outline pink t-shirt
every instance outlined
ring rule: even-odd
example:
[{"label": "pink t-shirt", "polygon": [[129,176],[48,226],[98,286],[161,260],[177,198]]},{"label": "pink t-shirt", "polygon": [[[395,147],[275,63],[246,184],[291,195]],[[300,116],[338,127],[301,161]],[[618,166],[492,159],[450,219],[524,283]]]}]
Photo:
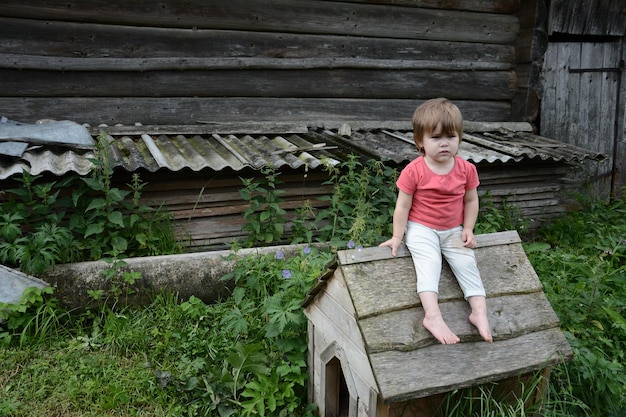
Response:
[{"label": "pink t-shirt", "polygon": [[402,191],[413,196],[412,205],[407,219],[437,230],[447,230],[461,225],[463,221],[464,201],[465,191],[478,188],[479,182],[476,167],[459,156],[455,156],[455,163],[453,168],[447,175],[439,175],[432,172],[425,163],[422,155],[408,164],[402,171],[396,183],[397,187]]}]

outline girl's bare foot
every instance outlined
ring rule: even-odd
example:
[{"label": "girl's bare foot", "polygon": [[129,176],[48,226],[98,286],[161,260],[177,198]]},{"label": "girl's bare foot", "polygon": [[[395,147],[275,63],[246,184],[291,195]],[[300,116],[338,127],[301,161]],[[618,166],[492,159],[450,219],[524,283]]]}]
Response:
[{"label": "girl's bare foot", "polygon": [[469,321],[478,329],[479,333],[488,344],[493,342],[491,331],[487,316],[486,299],[484,296],[470,296],[468,299],[472,312],[469,316]]},{"label": "girl's bare foot", "polygon": [[469,316],[469,320],[478,330],[483,339],[489,343],[493,343],[493,340],[488,320],[486,315],[486,311],[481,312],[472,312]]},{"label": "girl's bare foot", "polygon": [[454,344],[459,342],[460,340],[458,336],[452,332],[444,321],[441,315],[433,315],[431,316],[426,316],[423,320],[423,325],[440,343],[445,344]]}]

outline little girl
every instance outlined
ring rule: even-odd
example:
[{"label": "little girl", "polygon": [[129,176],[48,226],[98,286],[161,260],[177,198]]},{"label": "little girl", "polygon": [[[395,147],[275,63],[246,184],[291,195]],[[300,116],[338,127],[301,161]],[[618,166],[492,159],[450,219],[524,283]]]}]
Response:
[{"label": "little girl", "polygon": [[379,246],[390,246],[394,257],[403,237],[412,256],[417,276],[417,289],[425,314],[423,326],[442,344],[453,344],[459,342],[459,337],[445,324],[438,304],[438,287],[442,264],[442,253],[450,266],[471,308],[469,319],[486,342],[493,342],[487,315],[485,293],[477,266],[473,249],[476,245],[473,229],[477,218],[479,207],[477,188],[479,181],[475,166],[456,155],[462,138],[463,119],[458,107],[445,98],[437,98],[425,102],[416,109],[412,119],[414,140],[421,155],[403,169],[396,184],[399,190],[393,218],[393,236]]}]

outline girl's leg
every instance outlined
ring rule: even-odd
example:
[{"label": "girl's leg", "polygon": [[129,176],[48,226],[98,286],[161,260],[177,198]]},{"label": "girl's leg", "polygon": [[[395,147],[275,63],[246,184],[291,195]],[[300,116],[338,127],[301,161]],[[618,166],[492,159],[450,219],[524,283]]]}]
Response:
[{"label": "girl's leg", "polygon": [[418,293],[425,313],[425,316],[423,320],[423,325],[441,344],[454,344],[460,341],[459,337],[451,331],[443,319],[438,303],[438,294],[434,292],[427,291]]},{"label": "girl's leg", "polygon": [[453,230],[444,238],[442,238],[442,252],[457,280],[472,310],[469,320],[478,330],[482,338],[489,343],[493,341],[487,314],[485,292],[477,265],[473,249],[463,247],[463,243],[460,234],[460,230]]},{"label": "girl's leg", "polygon": [[487,316],[486,299],[484,296],[470,296],[468,299],[472,311],[469,316],[469,320],[478,330],[485,341],[492,343],[493,340],[490,327]]},{"label": "girl's leg", "polygon": [[417,276],[417,289],[425,315],[423,325],[440,343],[445,344],[457,343],[459,339],[449,328],[443,319],[438,304],[438,287],[441,270],[441,254],[439,237],[435,231],[418,223],[408,222],[405,240],[407,247],[411,253]]}]

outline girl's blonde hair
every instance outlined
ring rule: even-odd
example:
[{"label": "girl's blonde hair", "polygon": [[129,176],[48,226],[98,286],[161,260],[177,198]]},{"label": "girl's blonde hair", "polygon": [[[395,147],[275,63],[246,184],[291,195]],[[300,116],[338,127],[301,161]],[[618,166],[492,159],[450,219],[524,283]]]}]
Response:
[{"label": "girl's blonde hair", "polygon": [[421,143],[425,134],[432,134],[441,124],[441,135],[458,135],[460,143],[462,139],[463,129],[463,120],[462,115],[458,107],[446,98],[437,98],[428,100],[419,106],[418,106],[413,115],[412,120],[414,141],[419,151],[422,151]]}]

